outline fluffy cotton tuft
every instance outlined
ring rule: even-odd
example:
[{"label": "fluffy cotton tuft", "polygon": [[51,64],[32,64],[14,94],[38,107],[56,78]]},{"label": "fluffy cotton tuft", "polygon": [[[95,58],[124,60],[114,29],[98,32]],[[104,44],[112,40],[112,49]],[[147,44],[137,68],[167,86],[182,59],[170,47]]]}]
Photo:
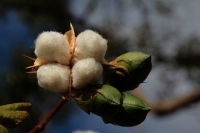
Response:
[{"label": "fluffy cotton tuft", "polygon": [[72,86],[77,89],[80,89],[91,83],[97,82],[100,78],[103,72],[103,69],[100,63],[94,60],[96,59],[93,58],[86,58],[88,59],[83,59],[76,62],[77,63],[73,66],[72,73],[72,77],[73,81]]},{"label": "fluffy cotton tuft", "polygon": [[49,32],[44,32],[40,34],[37,38],[35,42],[35,52],[36,56],[42,60],[47,61],[55,61],[62,64],[68,64],[70,59],[70,51],[69,44],[67,40],[63,34],[57,32],[51,31]]},{"label": "fluffy cotton tuft", "polygon": [[68,67],[67,66],[63,66],[59,64],[45,64],[47,65],[43,65],[37,70],[37,74],[38,82],[39,86],[43,88],[48,89],[54,92],[64,92],[68,90],[69,83],[70,79],[70,71]]},{"label": "fluffy cotton tuft", "polygon": [[78,35],[76,39],[75,57],[75,59],[76,61],[81,59],[88,58],[94,58],[98,61],[102,61],[105,56],[107,48],[107,40],[103,38],[97,33],[91,30],[86,30]]}]

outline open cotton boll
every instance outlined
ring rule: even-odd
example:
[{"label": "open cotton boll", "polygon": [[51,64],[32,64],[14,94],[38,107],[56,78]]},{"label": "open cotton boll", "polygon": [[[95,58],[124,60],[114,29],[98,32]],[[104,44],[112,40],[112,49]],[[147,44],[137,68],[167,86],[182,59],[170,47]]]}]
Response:
[{"label": "open cotton boll", "polygon": [[98,61],[102,61],[105,56],[107,48],[107,40],[103,38],[97,33],[91,30],[86,30],[78,35],[76,39],[75,57],[75,61],[76,61],[80,59],[89,58],[94,58]]},{"label": "open cotton boll", "polygon": [[70,51],[69,44],[67,40],[63,34],[57,32],[51,31],[49,32],[44,32],[40,34],[37,38],[35,42],[35,52],[36,56],[42,60],[47,61],[55,61],[62,64],[68,64],[70,59]]},{"label": "open cotton boll", "polygon": [[70,79],[70,70],[67,66],[63,66],[59,64],[45,64],[47,65],[43,65],[37,70],[37,74],[38,82],[39,86],[43,88],[48,89],[54,92],[64,92],[68,90],[68,87]]},{"label": "open cotton boll", "polygon": [[102,74],[103,70],[103,69],[100,63],[94,60],[96,59],[93,58],[88,58],[86,59],[78,60],[74,66],[73,65],[72,74],[72,86],[77,89],[80,89],[91,83],[97,82],[100,78]]}]

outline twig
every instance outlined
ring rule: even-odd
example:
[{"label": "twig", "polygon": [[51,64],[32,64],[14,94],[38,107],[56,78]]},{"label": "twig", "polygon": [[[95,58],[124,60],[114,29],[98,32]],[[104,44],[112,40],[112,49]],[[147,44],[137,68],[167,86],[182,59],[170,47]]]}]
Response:
[{"label": "twig", "polygon": [[44,129],[46,125],[51,119],[58,111],[65,103],[67,100],[66,98],[62,97],[61,99],[51,110],[41,121],[41,122],[28,132],[29,133],[37,133],[44,130]]},{"label": "twig", "polygon": [[172,113],[181,108],[186,107],[190,104],[196,102],[200,100],[200,89],[198,88],[192,92],[175,98],[170,99],[162,100],[158,102],[154,102],[150,99],[143,93],[139,90],[137,89],[133,91],[135,95],[141,98],[145,101],[146,101],[148,105],[152,108],[151,112],[158,116],[164,116]]}]

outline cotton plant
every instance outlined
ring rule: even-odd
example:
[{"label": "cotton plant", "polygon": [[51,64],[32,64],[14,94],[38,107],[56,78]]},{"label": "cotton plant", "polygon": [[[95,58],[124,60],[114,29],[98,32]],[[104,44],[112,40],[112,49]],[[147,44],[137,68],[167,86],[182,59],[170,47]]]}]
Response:
[{"label": "cotton plant", "polygon": [[[111,62],[107,62],[105,59],[107,48],[107,43],[108,41],[95,31],[89,30],[82,31],[76,38],[72,25],[70,25],[71,30],[63,34],[54,31],[44,32],[39,34],[35,42],[35,51],[36,59],[26,56],[34,61],[34,66],[26,67],[31,69],[30,73],[36,73],[38,81],[40,87],[51,91],[60,93],[67,100],[74,98],[78,106],[88,114],[93,113],[101,117],[105,124],[109,123],[121,126],[134,126],[139,124],[144,121],[148,112],[150,111],[150,107],[141,99],[124,91],[132,90],[138,87],[147,77],[151,70],[151,56],[140,52],[129,52],[121,55]],[[101,78],[103,78],[102,83],[98,84]]]}]

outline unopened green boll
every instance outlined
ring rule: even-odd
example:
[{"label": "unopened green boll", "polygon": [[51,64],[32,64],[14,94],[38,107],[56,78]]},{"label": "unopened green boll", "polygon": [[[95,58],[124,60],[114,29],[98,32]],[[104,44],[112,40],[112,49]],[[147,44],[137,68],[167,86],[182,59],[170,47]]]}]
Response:
[{"label": "unopened green boll", "polygon": [[123,102],[122,107],[123,107],[118,113],[111,117],[102,117],[103,121],[107,124],[110,123],[115,125],[124,126],[135,126],[141,123],[145,120],[147,114],[150,110],[150,109],[146,103],[141,99],[133,95],[126,93],[122,93],[123,97]]},{"label": "unopened green boll", "polygon": [[140,83],[142,83],[147,77],[150,72],[152,67],[151,60],[151,56],[147,54],[145,54],[141,52],[128,52],[118,57],[113,61],[108,64],[110,64],[109,66],[104,72],[103,80],[105,84],[107,84],[111,85],[116,88],[121,92],[121,91],[125,91],[134,89],[138,87]]},{"label": "unopened green boll", "polygon": [[90,112],[100,116],[103,117],[109,117],[115,114],[122,108],[121,103],[122,105],[122,96],[120,92],[115,88],[111,86],[107,85],[103,85],[98,86],[93,86],[92,90],[91,88],[90,88],[84,92],[78,97],[75,97],[75,99],[79,107],[85,111],[86,113],[90,114]]}]

